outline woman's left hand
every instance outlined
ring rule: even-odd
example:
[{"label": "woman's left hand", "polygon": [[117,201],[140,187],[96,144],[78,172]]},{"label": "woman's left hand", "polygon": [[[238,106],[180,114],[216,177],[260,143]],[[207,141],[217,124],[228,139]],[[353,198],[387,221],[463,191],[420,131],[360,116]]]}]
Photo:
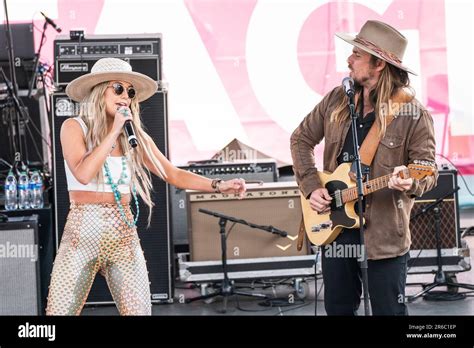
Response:
[{"label": "woman's left hand", "polygon": [[240,199],[244,198],[244,195],[246,191],[245,179],[233,179],[232,180],[224,181],[220,182],[219,187],[219,191],[222,193],[239,195]]}]

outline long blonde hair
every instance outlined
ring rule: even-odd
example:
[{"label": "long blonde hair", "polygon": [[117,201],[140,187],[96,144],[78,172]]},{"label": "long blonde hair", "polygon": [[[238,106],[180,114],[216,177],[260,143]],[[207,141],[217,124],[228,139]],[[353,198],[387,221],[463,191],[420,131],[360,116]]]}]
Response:
[{"label": "long blonde hair", "polygon": [[[379,136],[384,138],[386,130],[387,112],[392,111],[390,100],[398,93],[402,93],[409,96],[408,100],[414,99],[415,91],[411,87],[409,77],[407,72],[394,66],[394,65],[387,63],[382,71],[374,89],[370,91],[369,98],[371,103],[374,107],[377,117],[376,121],[379,126]],[[336,107],[332,113],[330,118],[331,122],[335,121],[341,123],[350,116],[348,105],[348,97],[344,94],[340,102]],[[358,110],[359,103],[362,102],[362,86],[358,85],[355,87],[356,93],[356,110]],[[372,55],[370,61],[371,66],[375,66],[380,59]]]},{"label": "long blonde hair", "polygon": [[[163,179],[167,178],[164,168],[154,154],[147,140],[149,136],[143,128],[141,121],[139,103],[135,97],[131,102],[130,108],[132,113],[133,122],[135,131],[139,144],[136,148],[131,148],[124,134],[122,134],[118,137],[118,141],[129,161],[132,175],[131,182],[135,187],[138,194],[149,208],[148,221],[148,225],[150,224],[152,211],[154,204],[151,198],[152,183],[150,172],[145,164],[145,155],[149,158],[154,165],[159,171],[159,176]],[[105,97],[104,96],[109,82],[105,82],[95,86],[81,104],[79,116],[85,123],[87,127],[86,142],[89,152],[101,143],[108,133],[106,109]],[[98,172],[96,179],[98,183],[104,183],[102,170]]]}]

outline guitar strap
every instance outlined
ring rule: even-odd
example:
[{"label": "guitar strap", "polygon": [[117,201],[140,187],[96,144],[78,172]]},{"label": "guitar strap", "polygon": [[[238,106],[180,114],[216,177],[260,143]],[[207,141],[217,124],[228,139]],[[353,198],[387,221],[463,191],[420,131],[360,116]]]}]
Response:
[{"label": "guitar strap", "polygon": [[[380,133],[380,124],[375,120],[359,150],[362,168],[362,172],[364,173],[364,167],[370,167],[375,155],[377,149],[381,140]],[[400,109],[407,103],[411,101],[413,97],[403,91],[400,91],[390,100],[389,105],[382,109],[386,114],[386,127],[388,127],[393,120],[400,113]],[[298,237],[297,250],[300,251],[302,247],[305,234],[304,221],[302,215]],[[355,182],[355,175],[354,166],[352,166],[349,175]],[[358,93],[355,97],[356,110],[358,105],[358,101],[361,93]]]},{"label": "guitar strap", "polygon": [[[375,120],[363,142],[359,150],[361,160],[361,164],[364,166],[370,167],[381,139],[379,135],[380,131],[380,126],[378,120]],[[388,114],[386,118],[386,128],[393,120],[393,114]],[[358,101],[360,94],[356,95],[356,106]],[[363,108],[363,104],[364,103],[360,102],[361,108]],[[359,113],[362,114],[363,110]]]},{"label": "guitar strap", "polygon": [[300,252],[303,246],[305,235],[305,226],[303,216],[302,216],[299,229],[297,243],[297,250]]},{"label": "guitar strap", "polygon": [[[362,169],[364,174],[364,168],[368,168],[370,167],[375,156],[375,154],[381,140],[380,133],[380,126],[376,119],[364,140],[359,150],[360,154]],[[390,125],[393,120],[397,117],[403,107],[413,99],[413,96],[401,91],[394,95],[393,97],[385,108],[382,108],[382,112],[386,113],[386,128]],[[356,179],[354,162],[349,175],[355,182]],[[360,93],[356,95],[355,100],[356,105],[357,105]]]}]

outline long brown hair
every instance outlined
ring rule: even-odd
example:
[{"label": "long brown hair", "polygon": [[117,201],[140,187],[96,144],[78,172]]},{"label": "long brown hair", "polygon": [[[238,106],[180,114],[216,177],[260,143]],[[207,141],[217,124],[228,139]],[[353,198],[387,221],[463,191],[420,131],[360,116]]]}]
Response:
[{"label": "long brown hair", "polygon": [[[135,187],[138,194],[149,208],[148,223],[150,225],[153,204],[151,197],[152,184],[150,172],[145,165],[145,154],[158,169],[161,179],[167,178],[164,168],[154,154],[150,146],[146,140],[148,136],[144,130],[141,121],[139,103],[135,97],[131,102],[130,108],[132,113],[133,122],[136,135],[140,145],[135,148],[130,147],[124,134],[119,135],[118,141],[129,161],[132,175],[131,182]],[[105,82],[95,86],[81,104],[79,116],[85,123],[87,127],[86,142],[89,152],[101,143],[108,133],[106,109],[105,97],[104,96],[109,82]],[[100,170],[96,178],[98,183],[104,183],[103,174]]]},{"label": "long brown hair", "polygon": [[[386,131],[386,116],[390,109],[386,107],[390,105],[390,100],[398,93],[408,94],[412,100],[416,92],[411,87],[409,77],[407,72],[391,64],[386,63],[384,68],[381,72],[380,76],[374,89],[370,90],[369,97],[370,101],[373,106],[377,116],[376,121],[379,125],[380,132],[378,136],[383,137]],[[330,120],[341,123],[346,119],[350,117],[348,105],[348,98],[345,94],[332,113]],[[362,86],[356,84],[355,88],[357,104],[361,102],[362,94]],[[371,55],[369,64],[374,68],[380,59]]]}]

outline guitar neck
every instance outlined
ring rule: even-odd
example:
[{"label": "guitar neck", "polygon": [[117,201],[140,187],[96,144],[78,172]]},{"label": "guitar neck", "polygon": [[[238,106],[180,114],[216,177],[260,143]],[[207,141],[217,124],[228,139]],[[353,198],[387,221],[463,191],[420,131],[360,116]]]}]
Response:
[{"label": "guitar neck", "polygon": [[[389,174],[373,179],[363,183],[363,194],[364,196],[384,188],[388,186],[388,183],[392,175],[393,174]],[[343,190],[342,195],[344,203],[355,200],[359,197],[358,196],[357,187],[354,187]]]}]

